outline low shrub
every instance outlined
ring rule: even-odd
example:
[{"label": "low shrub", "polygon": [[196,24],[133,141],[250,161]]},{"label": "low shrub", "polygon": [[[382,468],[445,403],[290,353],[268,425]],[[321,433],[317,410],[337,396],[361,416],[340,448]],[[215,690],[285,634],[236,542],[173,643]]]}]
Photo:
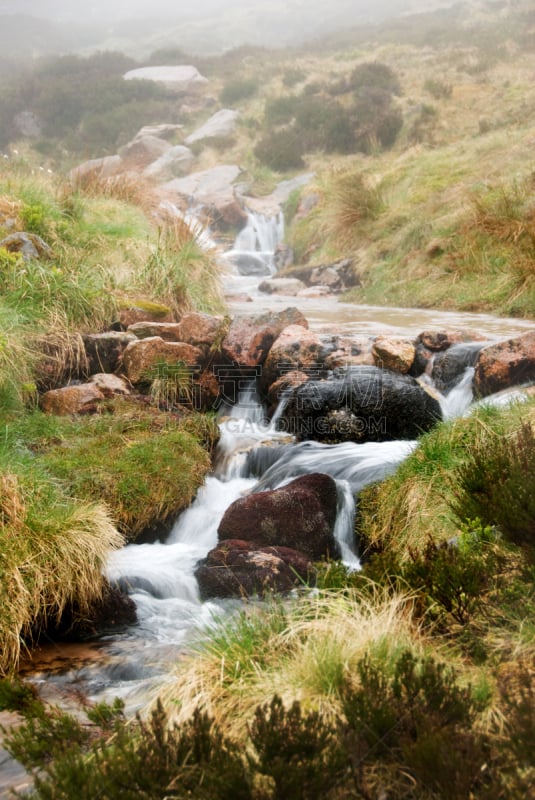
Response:
[{"label": "low shrub", "polygon": [[258,91],[260,87],[260,79],[256,77],[250,77],[248,78],[237,78],[225,84],[220,94],[220,99],[222,104],[231,106],[241,101],[253,97]]},{"label": "low shrub", "polygon": [[477,441],[468,454],[466,459],[454,474],[454,496],[452,508],[459,519],[479,517],[486,525],[496,525],[507,540],[526,549],[533,555],[535,551],[535,437],[531,424],[526,421],[510,436],[503,438],[490,438]]}]

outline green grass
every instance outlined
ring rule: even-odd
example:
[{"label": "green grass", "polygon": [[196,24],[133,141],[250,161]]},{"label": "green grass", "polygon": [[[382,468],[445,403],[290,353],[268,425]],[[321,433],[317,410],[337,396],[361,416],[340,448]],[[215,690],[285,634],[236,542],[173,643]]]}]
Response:
[{"label": "green grass", "polygon": [[127,539],[133,539],[142,531],[175,516],[190,504],[210,467],[210,458],[207,451],[199,442],[203,431],[188,419],[184,421],[153,409],[143,409],[133,402],[119,401],[107,407],[102,414],[82,419],[48,416],[39,412],[27,415],[20,421],[13,421],[6,427],[9,437],[28,453],[33,453],[35,461],[49,474],[51,481],[58,481],[70,495],[84,502],[103,502],[115,524]]},{"label": "green grass", "polygon": [[[453,509],[456,505],[456,474],[467,462],[473,449],[483,447],[499,449],[502,437],[511,435],[520,429],[523,420],[533,420],[535,404],[531,401],[514,405],[507,409],[483,407],[473,412],[471,416],[441,423],[421,438],[418,447],[390,478],[363,491],[359,497],[359,527],[362,532],[365,547],[394,553],[403,559],[408,556],[409,549],[422,552],[430,536],[435,542],[445,541],[457,534],[461,521]],[[473,517],[472,509],[466,507],[466,518]],[[498,520],[484,520],[491,524]]]}]

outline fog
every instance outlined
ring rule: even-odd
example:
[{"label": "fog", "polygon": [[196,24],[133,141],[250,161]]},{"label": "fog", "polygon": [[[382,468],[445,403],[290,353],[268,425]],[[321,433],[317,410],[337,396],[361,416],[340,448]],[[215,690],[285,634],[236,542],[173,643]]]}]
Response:
[{"label": "fog", "polygon": [[217,54],[234,47],[247,44],[272,48],[289,46],[313,41],[338,30],[379,22],[388,18],[417,11],[430,11],[437,7],[452,4],[446,0],[316,0],[197,0],[193,2],[181,0],[95,0],[80,4],[67,0],[0,0],[0,52],[5,57],[26,57],[49,53],[79,52],[86,53],[96,50],[118,50],[134,57],[144,57],[157,50],[180,47],[183,52],[194,54]]}]

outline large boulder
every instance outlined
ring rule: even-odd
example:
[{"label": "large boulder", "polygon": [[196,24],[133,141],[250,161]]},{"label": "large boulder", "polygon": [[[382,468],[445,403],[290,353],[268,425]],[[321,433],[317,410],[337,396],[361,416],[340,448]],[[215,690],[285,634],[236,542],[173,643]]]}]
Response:
[{"label": "large boulder", "polygon": [[201,350],[186,343],[180,342],[168,342],[156,336],[131,342],[124,351],[123,358],[123,369],[129,381],[133,384],[150,383],[152,379],[158,376],[159,365],[176,365],[181,364],[190,369],[192,378],[201,368],[203,357]]},{"label": "large boulder", "polygon": [[293,391],[280,421],[280,426],[302,440],[315,440],[327,443],[347,441],[386,441],[398,439],[413,439],[431,428],[442,416],[439,402],[412,378],[408,376],[374,367],[363,366],[349,368],[344,375],[330,380],[310,380]]},{"label": "large boulder", "polygon": [[263,364],[274,342],[283,330],[288,326],[298,327],[302,333],[308,327],[308,323],[300,311],[295,308],[288,308],[280,312],[267,312],[260,315],[235,317],[222,344],[222,353],[231,362],[239,366],[256,367]]},{"label": "large boulder", "polygon": [[175,65],[171,66],[158,66],[144,67],[131,70],[123,75],[124,80],[148,80],[153,81],[161,85],[168,91],[177,95],[182,95],[195,94],[207,84],[208,80],[200,74],[196,68],[190,65]]},{"label": "large boulder", "polygon": [[139,339],[144,339],[157,336],[166,341],[177,342],[182,341],[180,333],[180,323],[176,322],[139,321],[130,325],[127,330],[127,334],[132,334]]},{"label": "large boulder", "polygon": [[195,157],[189,148],[182,145],[176,145],[167,150],[154,161],[147,166],[144,171],[145,176],[158,181],[167,181],[186,175],[190,170],[194,162]]},{"label": "large boulder", "polygon": [[335,481],[328,475],[321,473],[313,473],[297,478],[281,488],[251,494],[235,501],[225,512],[218,529],[219,540],[238,539],[253,542],[259,546],[283,546],[299,550],[313,560],[339,554],[333,533],[337,514],[337,489]]},{"label": "large boulder", "polygon": [[188,136],[185,140],[185,144],[188,146],[196,142],[217,138],[225,138],[230,136],[234,133],[239,115],[238,111],[227,109],[222,109],[217,112],[206,122],[198,129]]},{"label": "large boulder", "polygon": [[179,340],[195,346],[202,346],[215,347],[224,330],[225,322],[221,317],[214,316],[200,312],[189,312],[182,315],[179,325]]},{"label": "large boulder", "polygon": [[259,547],[246,541],[238,540],[228,540],[215,547],[198,565],[195,572],[199,585],[201,596],[205,599],[216,597],[247,597],[261,596],[267,592],[287,592],[307,581],[313,573],[313,564],[304,554],[290,548],[282,547]]},{"label": "large boulder", "polygon": [[518,337],[488,346],[480,350],[475,367],[474,388],[476,396],[484,397],[510,387],[534,381],[535,377],[535,331],[531,331]]}]

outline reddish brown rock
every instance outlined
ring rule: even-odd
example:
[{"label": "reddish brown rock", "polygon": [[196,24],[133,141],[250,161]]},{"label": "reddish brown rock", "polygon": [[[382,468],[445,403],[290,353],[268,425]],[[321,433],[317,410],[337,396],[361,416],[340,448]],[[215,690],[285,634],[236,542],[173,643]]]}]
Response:
[{"label": "reddish brown rock", "polygon": [[260,547],[243,540],[230,539],[220,544],[207,555],[197,566],[196,573],[202,598],[225,597],[260,596],[270,591],[287,592],[304,582],[308,582],[313,572],[313,564],[307,556],[291,548],[274,546]]},{"label": "reddish brown rock", "polygon": [[70,414],[89,413],[94,412],[97,408],[99,403],[105,399],[105,396],[95,384],[88,383],[77,385],[69,386],[59,389],[50,390],[42,395],[40,399],[40,407],[46,413],[60,416]]},{"label": "reddish brown rock", "polygon": [[197,346],[213,346],[222,335],[224,322],[222,318],[199,312],[190,312],[183,315],[179,324],[179,340],[186,343]]},{"label": "reddish brown rock", "polygon": [[413,342],[406,338],[386,335],[377,336],[373,344],[372,351],[376,365],[382,368],[389,369],[405,374],[410,371],[415,359],[416,350]]},{"label": "reddish brown rock", "polygon": [[259,546],[283,546],[299,550],[314,560],[338,553],[333,534],[337,511],[337,491],[335,481],[327,474],[315,473],[297,478],[279,489],[254,493],[237,500],[227,509],[219,526],[218,533],[220,540],[237,539],[254,542]]},{"label": "reddish brown rock", "polygon": [[243,316],[235,317],[223,342],[222,351],[225,357],[230,361],[240,366],[255,367],[263,363],[273,343],[284,329],[290,325],[297,326],[302,330],[307,328],[308,324],[301,312],[294,308],[289,308],[279,313],[267,313],[255,316]]},{"label": "reddish brown rock", "polygon": [[123,369],[129,381],[134,384],[143,383],[149,383],[157,374],[158,364],[163,364],[169,365],[181,363],[192,369],[192,374],[201,368],[203,357],[202,352],[191,345],[180,342],[167,342],[159,337],[151,337],[131,342],[126,349],[123,355]]},{"label": "reddish brown rock", "polygon": [[535,330],[524,335],[483,348],[480,352],[476,363],[474,381],[474,390],[477,397],[484,397],[507,388],[535,380]]},{"label": "reddish brown rock", "polygon": [[278,337],[271,348],[265,363],[262,378],[262,385],[264,390],[286,373],[296,371],[302,371],[306,373],[317,373],[325,368],[326,350],[319,335],[300,326],[292,324],[285,328]]},{"label": "reddish brown rock", "polygon": [[122,307],[119,312],[118,325],[124,330],[128,329],[131,325],[137,322],[153,321],[158,322],[176,322],[177,320],[174,314],[170,308],[164,305],[140,299]]}]

